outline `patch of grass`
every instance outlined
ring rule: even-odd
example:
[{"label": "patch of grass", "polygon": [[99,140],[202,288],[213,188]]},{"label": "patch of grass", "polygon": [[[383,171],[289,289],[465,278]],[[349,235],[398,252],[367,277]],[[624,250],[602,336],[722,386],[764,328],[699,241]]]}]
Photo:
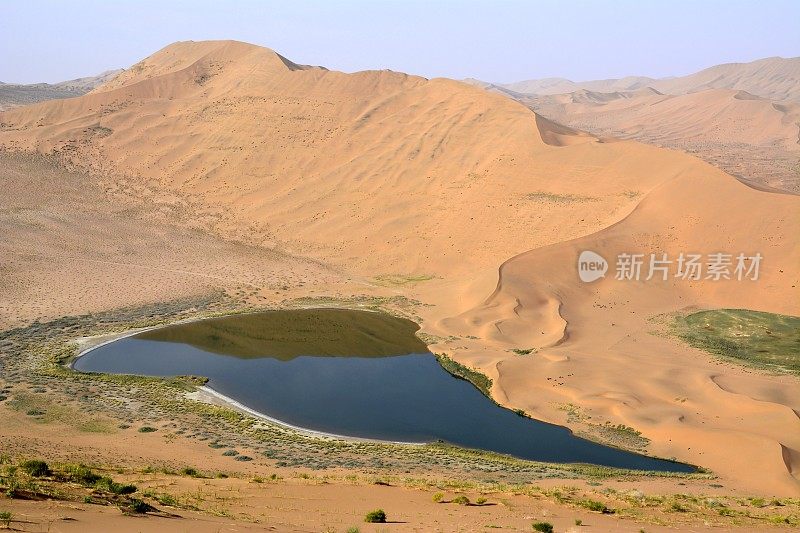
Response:
[{"label": "patch of grass", "polygon": [[456,377],[470,382],[482,392],[482,393],[491,399],[492,380],[485,375],[478,371],[465,366],[457,362],[450,358],[445,354],[435,354],[439,363],[447,372]]},{"label": "patch of grass", "polygon": [[370,523],[385,523],[387,519],[386,514],[382,509],[378,509],[367,513],[365,517],[365,522]]},{"label": "patch of grass", "polygon": [[177,499],[173,495],[166,493],[158,493],[152,490],[148,490],[144,492],[144,496],[151,498],[159,502],[159,504],[166,506],[175,507],[179,506]]},{"label": "patch of grass", "polygon": [[669,505],[668,510],[672,512],[679,512],[684,513],[689,511],[689,509],[685,506],[679,502],[675,501]]},{"label": "patch of grass", "polygon": [[432,500],[433,502],[438,503],[442,502],[444,495],[442,492],[437,492],[432,496]]},{"label": "patch of grass", "polygon": [[800,317],[740,309],[721,309],[694,313],[683,317],[677,317],[672,325],[673,333],[690,345],[725,359],[760,368],[800,374]]},{"label": "patch of grass", "polygon": [[158,429],[150,426],[143,426],[138,429],[138,432],[143,433],[147,433],[156,432],[157,430]]},{"label": "patch of grass", "polygon": [[37,394],[20,393],[15,395],[13,399],[8,402],[9,407],[19,412],[24,412],[38,423],[47,424],[55,422],[63,423],[84,432],[101,433],[113,433],[115,429],[113,423],[108,419],[89,416],[73,408],[52,401],[47,397]]},{"label": "patch of grass", "polygon": [[[90,419],[76,423],[76,428],[80,431],[88,433],[100,433],[105,434],[114,433],[115,428],[111,422],[109,421],[98,419]],[[120,426],[119,429],[126,429]]]},{"label": "patch of grass", "polygon": [[585,499],[578,502],[581,506],[591,511],[598,512],[605,514],[610,514],[614,512],[613,510],[609,508],[603,503],[599,501],[589,499]]},{"label": "patch of grass", "polygon": [[414,275],[392,274],[387,274],[385,275],[379,275],[374,277],[373,279],[376,284],[386,286],[411,286],[437,278],[436,276],[423,274]]},{"label": "patch of grass", "polygon": [[545,533],[553,533],[554,529],[552,524],[547,522],[536,522],[532,524],[532,529],[535,531]]},{"label": "patch of grass", "polygon": [[193,467],[183,467],[179,472],[180,475],[185,476],[196,478],[201,478],[206,479],[208,477]]},{"label": "patch of grass", "polygon": [[765,498],[754,497],[749,499],[752,506],[762,508],[760,507],[765,507],[767,504]]},{"label": "patch of grass", "polygon": [[33,477],[45,477],[51,475],[51,471],[48,465],[45,461],[39,460],[29,460],[23,462],[20,466],[27,474]]},{"label": "patch of grass", "polygon": [[63,469],[63,474],[67,480],[81,484],[85,486],[92,486],[103,477],[95,473],[89,468],[81,463],[77,465],[66,465]]},{"label": "patch of grass", "polygon": [[538,191],[527,194],[525,197],[530,200],[542,202],[562,204],[575,203],[581,203],[597,201],[599,199],[595,197],[573,194],[563,194],[551,193],[543,191]]},{"label": "patch of grass", "polygon": [[59,480],[73,482],[93,489],[119,495],[127,495],[137,492],[137,487],[134,485],[115,482],[112,478],[99,475],[86,466],[81,464],[76,465],[64,465],[58,472],[54,474]]}]

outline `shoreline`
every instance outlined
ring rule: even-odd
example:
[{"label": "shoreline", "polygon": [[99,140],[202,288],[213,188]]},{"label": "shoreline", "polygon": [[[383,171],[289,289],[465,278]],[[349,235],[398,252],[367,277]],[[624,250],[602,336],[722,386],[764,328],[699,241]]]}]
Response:
[{"label": "shoreline", "polygon": [[[431,444],[436,441],[422,442],[398,441],[338,434],[297,426],[251,408],[235,399],[220,392],[207,383],[211,380],[203,376],[198,376],[207,380],[206,384],[197,386],[195,391],[186,393],[184,397],[193,401],[228,408],[235,411],[295,432],[308,437],[337,440],[345,442],[360,442],[391,445],[410,446],[423,446]],[[63,365],[73,372],[84,372],[74,368],[75,363],[82,357],[95,350],[112,343],[145,332],[195,322],[238,315],[244,315],[272,311],[281,311],[281,308],[263,310],[250,310],[239,313],[228,313],[212,316],[187,318],[168,323],[133,329],[124,332],[78,338],[74,342],[79,345],[91,343],[92,339],[104,338],[101,342],[86,347]],[[567,429],[572,436],[602,446],[643,457],[675,464],[683,464],[694,468],[696,473],[701,470],[699,466],[623,448],[619,446],[587,438],[579,435],[571,428],[537,419],[526,415],[526,417],[536,422]],[[480,390],[472,381],[454,373],[443,367],[446,372],[457,379],[463,379]],[[491,396],[487,395],[487,399],[504,409],[513,410],[496,402]],[[321,307],[325,309],[354,309],[349,307]],[[316,309],[318,306],[302,306],[301,309]],[[358,309],[363,311],[381,313],[370,309]],[[660,472],[673,472],[669,470],[649,470]],[[537,461],[532,459],[515,458],[525,461]],[[558,463],[552,464],[582,464],[580,463]],[[438,361],[438,356],[432,352],[431,353]],[[165,378],[169,376],[151,376]],[[608,466],[612,468],[626,468]],[[479,450],[494,453],[487,450]]]},{"label": "shoreline", "polygon": [[[296,432],[303,435],[311,437],[332,439],[350,442],[366,442],[382,444],[413,446],[424,446],[432,443],[427,442],[397,441],[344,435],[315,430],[294,425],[253,409],[205,384],[198,387],[196,391],[188,393],[184,396],[197,402],[226,407],[233,410]],[[101,342],[86,347],[68,361],[64,366],[68,369],[75,372],[82,372],[74,367],[75,363],[82,357],[95,350],[112,343],[145,332],[187,323],[211,319],[217,317],[195,317],[169,323],[134,329],[124,332],[94,337],[83,337],[76,340],[75,344],[88,343],[94,338],[108,337]],[[263,312],[263,310],[247,311],[240,314],[257,313]],[[281,309],[271,309],[277,312]],[[378,312],[370,310],[364,310],[370,312]],[[233,316],[227,314],[221,316]]]},{"label": "shoreline", "polygon": [[432,443],[426,442],[396,441],[344,435],[310,429],[294,425],[255,410],[220,392],[209,385],[201,385],[196,392],[187,393],[186,397],[192,400],[213,405],[220,405],[234,410],[294,431],[306,436],[339,440],[350,442],[366,442],[382,444],[413,446],[424,446]]}]

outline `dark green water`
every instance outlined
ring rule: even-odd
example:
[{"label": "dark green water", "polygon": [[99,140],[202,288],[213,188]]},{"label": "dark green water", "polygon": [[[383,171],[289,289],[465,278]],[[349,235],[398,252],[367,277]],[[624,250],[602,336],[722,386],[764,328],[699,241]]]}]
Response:
[{"label": "dark green water", "polygon": [[413,322],[377,313],[348,310],[318,309],[276,311],[206,320],[149,331],[95,348],[74,362],[74,369],[86,372],[124,373],[155,376],[196,375],[208,377],[210,387],[254,410],[294,426],[345,436],[407,442],[431,442],[439,439],[457,445],[507,454],[525,459],[569,463],[578,462],[633,469],[689,472],[695,469],[688,465],[643,456],[577,438],[565,428],[525,418],[495,404],[469,383],[449,375],[414,334],[418,327]]}]

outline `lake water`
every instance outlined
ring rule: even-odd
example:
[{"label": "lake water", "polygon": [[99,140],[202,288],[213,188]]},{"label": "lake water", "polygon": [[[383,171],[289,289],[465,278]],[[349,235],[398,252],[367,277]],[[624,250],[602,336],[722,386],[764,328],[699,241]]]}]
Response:
[{"label": "lake water", "polygon": [[195,375],[208,377],[211,388],[254,410],[294,426],[344,436],[406,442],[429,442],[441,440],[464,447],[481,449],[539,461],[594,464],[633,469],[684,472],[695,471],[690,465],[642,456],[575,437],[568,429],[520,416],[494,403],[468,382],[451,376],[413,333],[419,328],[413,322],[378,313],[350,310],[318,309],[275,311],[205,320],[162,328],[127,337],[96,348],[76,360],[73,366],[78,371],[164,376]]}]

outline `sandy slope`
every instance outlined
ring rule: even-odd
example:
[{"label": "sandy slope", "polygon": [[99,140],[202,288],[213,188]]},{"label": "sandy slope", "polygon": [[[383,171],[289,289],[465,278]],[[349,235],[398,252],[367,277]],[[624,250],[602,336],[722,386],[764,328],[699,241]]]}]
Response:
[{"label": "sandy slope", "polygon": [[[678,177],[650,193],[626,220],[596,234],[522,254],[502,264],[497,291],[477,308],[440,323],[444,331],[479,331],[496,346],[490,351],[468,345],[462,356],[499,377],[498,399],[553,421],[564,421],[556,406],[570,402],[642,430],[653,442],[653,450],[664,456],[691,457],[690,461],[724,471],[739,461],[761,473],[754,477],[747,471],[731,475],[736,481],[763,490],[797,491],[798,456],[784,451],[800,447],[800,391],[796,379],[753,375],[740,369],[711,362],[672,340],[648,334],[658,326],[647,320],[653,316],[691,307],[760,309],[796,315],[800,312],[797,295],[799,252],[795,237],[800,218],[797,200],[792,196],[753,192],[723,174],[709,170],[701,175]],[[673,258],[686,250],[730,250],[763,253],[765,260],[759,282],[732,281],[616,281],[613,266],[606,279],[588,285],[579,282],[573,266],[582,250],[594,250],[610,260],[623,251],[664,252]],[[500,347],[540,348],[536,355],[497,357]],[[741,213],[761,213],[743,225]]]},{"label": "sandy slope", "polygon": [[581,90],[567,94],[548,96],[515,96],[536,111],[556,121],[597,134],[626,138],[691,152],[743,180],[795,192],[800,191],[800,175],[797,170],[800,159],[800,107],[794,103],[776,103],[739,90],[713,89],[677,96],[662,94],[650,88],[637,91],[604,93]]},{"label": "sandy slope", "polygon": [[181,199],[155,195],[147,188],[118,181],[114,189],[104,192],[97,182],[80,173],[63,171],[48,158],[0,153],[0,225],[2,232],[0,243],[0,329],[24,325],[35,319],[44,321],[64,316],[204,295],[219,290],[249,294],[257,292],[287,294],[287,290],[312,279],[316,284],[335,283],[341,278],[338,274],[316,263],[271,250],[227,242],[186,227],[176,227],[181,220],[201,214],[197,207]]},{"label": "sandy slope", "polygon": [[[495,380],[495,397],[550,421],[567,422],[557,403],[574,402],[601,420],[633,425],[652,440],[652,452],[713,467],[727,485],[767,492],[798,493],[797,462],[796,378],[775,378],[721,365],[673,341],[649,334],[649,317],[693,305],[744,307],[797,314],[798,253],[795,233],[800,203],[796,197],[757,192],[693,157],[627,141],[602,141],[538,117],[526,107],[503,96],[449,80],[430,80],[387,71],[346,74],[297,65],[268,49],[227,41],[177,44],[160,51],[106,85],[81,98],[43,103],[0,114],[0,147],[53,153],[65,162],[92,171],[108,193],[147,190],[151,202],[184,204],[181,217],[166,213],[164,222],[210,235],[324,261],[368,286],[378,275],[433,277],[419,283],[399,283],[389,290],[424,301],[424,331],[457,339],[434,346],[488,372]],[[760,251],[766,256],[762,281],[752,285],[701,283],[671,287],[657,283],[580,285],[575,276],[576,248],[584,246],[601,252]],[[535,356],[520,359],[507,349],[541,347]],[[754,463],[764,475],[756,480],[749,475]]]},{"label": "sandy slope", "polygon": [[800,117],[798,113],[800,69],[800,58],[767,58],[749,63],[718,65],[687,76],[661,79],[634,76],[618,79],[575,82],[561,78],[551,78],[507,84],[493,84],[475,80],[465,80],[476,86],[517,99],[548,118],[597,135],[627,138],[693,153],[745,182],[795,192],[800,191]]}]

